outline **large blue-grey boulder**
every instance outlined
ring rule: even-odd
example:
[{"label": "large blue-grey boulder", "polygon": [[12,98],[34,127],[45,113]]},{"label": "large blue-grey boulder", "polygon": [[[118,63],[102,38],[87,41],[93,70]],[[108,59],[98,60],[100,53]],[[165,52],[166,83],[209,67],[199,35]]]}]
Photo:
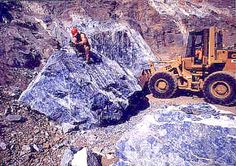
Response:
[{"label": "large blue-grey boulder", "polygon": [[132,165],[139,166],[185,166],[192,166],[199,165],[206,166],[210,165],[229,166],[236,165],[236,117],[232,115],[227,115],[217,110],[210,105],[206,104],[197,104],[199,105],[171,106],[160,109],[155,113],[148,115],[133,129],[122,137],[117,144],[117,155],[119,159],[117,166],[128,166]]},{"label": "large blue-grey boulder", "polygon": [[30,105],[33,109],[37,110],[51,118],[53,120],[63,123],[82,124],[86,124],[85,128],[94,125],[100,125],[100,124],[112,121],[116,121],[120,119],[128,105],[128,98],[136,91],[140,90],[140,88],[137,84],[137,80],[131,75],[127,74],[127,72],[121,68],[119,64],[108,59],[94,54],[99,61],[96,61],[90,64],[86,64],[82,56],[80,57],[74,53],[68,53],[65,51],[60,51],[51,56],[47,64],[34,81],[29,86],[27,90],[21,95],[20,100]]},{"label": "large blue-grey boulder", "polygon": [[[92,64],[85,64],[84,55],[76,55],[74,50],[70,47],[66,45],[59,51],[53,54],[49,59],[46,65],[36,78],[22,94],[19,100],[29,105],[34,109],[46,115],[55,121],[63,123],[66,127],[65,131],[70,131],[71,125],[79,125],[88,128],[92,126],[99,126],[104,124],[118,122],[123,116],[129,105],[129,101],[136,92],[141,90],[137,79],[140,75],[143,69],[147,67],[149,59],[155,59],[155,57],[139,33],[135,31],[125,24],[120,24],[113,22],[102,23],[91,21],[91,23],[78,28],[86,33],[92,46],[91,58]],[[64,39],[68,45],[68,41],[64,35]]]}]

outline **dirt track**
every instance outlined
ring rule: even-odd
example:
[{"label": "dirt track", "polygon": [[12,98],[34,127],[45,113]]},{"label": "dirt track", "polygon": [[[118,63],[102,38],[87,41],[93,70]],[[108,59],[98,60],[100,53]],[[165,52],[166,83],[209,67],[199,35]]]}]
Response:
[{"label": "dirt track", "polygon": [[[157,105],[165,104],[170,105],[189,104],[192,103],[190,104],[196,103],[194,104],[201,103],[205,102],[203,97],[193,96],[180,96],[175,98],[169,99],[161,99],[155,98],[150,94],[148,95],[147,96],[149,100],[149,102],[152,106],[152,104]],[[232,113],[236,114],[236,106],[230,106],[232,107],[225,106],[214,104],[212,104],[216,107],[221,110],[228,111],[229,113],[233,112]]]}]

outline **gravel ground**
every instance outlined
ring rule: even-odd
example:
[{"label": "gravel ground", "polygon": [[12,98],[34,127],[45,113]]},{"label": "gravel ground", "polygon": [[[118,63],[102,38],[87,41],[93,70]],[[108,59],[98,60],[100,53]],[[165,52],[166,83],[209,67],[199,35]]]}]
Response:
[{"label": "gravel ground", "polygon": [[[44,115],[39,114],[35,111],[14,101],[11,108],[7,108],[5,112],[1,112],[0,117],[0,143],[5,146],[1,146],[0,151],[1,165],[58,165],[60,160],[58,160],[63,152],[63,149],[57,148],[64,140],[66,136],[61,133],[54,125],[54,124],[47,119]],[[11,115],[17,115],[21,117],[21,120],[11,121],[15,118],[7,118]]]},{"label": "gravel ground", "polygon": [[[129,132],[134,126],[140,122],[145,115],[155,112],[160,105],[171,105],[200,103],[204,102],[203,98],[195,96],[183,96],[170,99],[157,99],[152,97],[152,95],[148,95],[145,99],[146,103],[140,103],[146,105],[142,108],[148,108],[137,112],[131,112],[132,116],[128,116],[122,123],[99,128],[95,128],[90,130],[75,131],[64,134],[59,124],[51,121],[43,115],[38,113],[28,107],[18,103],[17,98],[20,94],[11,94],[3,89],[1,92],[1,98],[2,104],[0,109],[5,108],[0,113],[0,151],[1,165],[59,165],[64,151],[69,147],[87,147],[97,154],[101,155],[103,163],[105,166],[115,161],[114,155],[115,153],[115,145],[124,133]],[[236,113],[236,107],[229,107],[214,105],[219,109],[227,111],[231,114],[232,112]],[[22,118],[15,120],[9,119],[9,115],[18,115]]]}]

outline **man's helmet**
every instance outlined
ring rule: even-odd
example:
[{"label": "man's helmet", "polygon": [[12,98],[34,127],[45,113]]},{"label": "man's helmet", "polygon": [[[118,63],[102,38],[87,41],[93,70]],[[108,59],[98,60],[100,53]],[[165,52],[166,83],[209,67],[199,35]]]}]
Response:
[{"label": "man's helmet", "polygon": [[71,30],[71,32],[72,36],[76,36],[78,33],[78,29],[75,27],[74,26]]}]

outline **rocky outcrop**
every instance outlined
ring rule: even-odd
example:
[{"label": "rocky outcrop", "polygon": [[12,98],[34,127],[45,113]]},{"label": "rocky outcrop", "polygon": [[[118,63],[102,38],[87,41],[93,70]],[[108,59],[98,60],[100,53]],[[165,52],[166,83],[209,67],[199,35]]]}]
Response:
[{"label": "rocky outcrop", "polygon": [[199,104],[197,105],[167,106],[159,109],[158,113],[147,115],[132,131],[125,134],[117,144],[117,155],[120,159],[116,165],[155,165],[159,166],[166,165],[174,165],[172,166],[182,165],[235,165],[236,161],[235,152],[235,130],[236,132],[235,116],[225,114],[215,109],[214,107],[207,104]]},{"label": "rocky outcrop", "polygon": [[26,103],[35,109],[48,116],[52,119],[63,123],[80,124],[84,124],[86,128],[93,126],[97,126],[121,120],[127,109],[134,93],[142,88],[138,85],[137,80],[143,69],[147,66],[150,59],[155,61],[155,57],[148,46],[144,41],[139,33],[130,28],[127,24],[118,24],[113,21],[109,22],[99,22],[93,21],[88,18],[83,18],[76,17],[74,21],[81,20],[77,26],[82,30],[85,30],[93,48],[91,53],[92,61],[91,65],[84,64],[83,55],[79,58],[70,47],[65,47],[60,51],[51,56],[45,67],[37,77],[21,95],[20,100]]},{"label": "rocky outcrop", "polygon": [[93,125],[101,125],[102,123],[120,120],[126,107],[128,106],[128,99],[136,90],[141,90],[137,84],[136,79],[131,75],[127,74],[127,71],[123,70],[120,65],[115,62],[103,57],[98,57],[98,54],[93,54],[93,59],[97,59],[90,65],[85,64],[83,58],[76,55],[76,54],[60,51],[51,56],[47,64],[43,70],[31,84],[25,92],[21,95],[20,100],[28,104],[33,108],[48,116],[53,120],[65,123],[80,124],[85,124],[86,129]]}]

